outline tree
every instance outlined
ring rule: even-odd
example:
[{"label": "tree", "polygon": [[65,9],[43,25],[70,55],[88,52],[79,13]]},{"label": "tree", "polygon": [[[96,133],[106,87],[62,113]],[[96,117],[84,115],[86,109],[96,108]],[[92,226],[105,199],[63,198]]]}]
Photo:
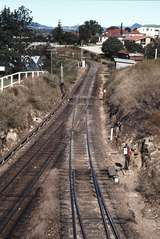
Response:
[{"label": "tree", "polygon": [[144,53],[144,49],[143,49],[142,45],[139,44],[134,42],[135,41],[132,41],[126,40],[124,46],[125,44],[126,49],[130,52],[132,53],[136,52],[140,53]]},{"label": "tree", "polygon": [[32,18],[30,15],[31,11],[23,6],[22,6],[12,12],[11,12],[10,8],[5,7],[0,13],[0,59],[3,60],[1,64],[5,65],[8,70],[7,74],[8,73],[11,73],[17,69],[22,66],[21,61],[21,55],[25,53],[25,48],[29,42],[31,29],[30,31],[29,26],[30,22],[31,24]]},{"label": "tree", "polygon": [[119,51],[123,49],[124,48],[122,42],[118,39],[115,37],[110,37],[103,43],[102,48],[102,50],[106,56],[107,56],[111,57],[117,54],[118,52]]},{"label": "tree", "polygon": [[125,27],[125,32],[126,30],[129,34],[131,32],[131,28],[129,27]]},{"label": "tree", "polygon": [[65,44],[69,44],[70,45],[74,44],[78,44],[79,39],[78,39],[77,35],[71,32],[64,32],[63,39]]},{"label": "tree", "polygon": [[55,27],[52,33],[53,37],[53,41],[56,42],[60,43],[58,44],[63,44],[64,40],[64,34],[63,29],[61,25],[61,23],[59,20],[58,25],[56,28]]},{"label": "tree", "polygon": [[96,43],[94,42],[98,39],[99,35],[101,35],[103,31],[103,28],[98,24],[99,23],[93,20],[89,20],[91,21],[86,21],[84,24],[79,26],[79,37],[80,41],[82,41],[86,43],[92,42],[90,43]]},{"label": "tree", "polygon": [[17,9],[19,10],[14,10],[14,14],[13,12],[14,18],[14,22],[15,26],[14,30],[14,34],[20,38],[21,39],[25,37],[29,37],[29,35],[31,31],[32,30],[27,27],[31,24],[32,20],[32,19],[31,15],[30,17],[31,11],[23,6],[22,6]]}]

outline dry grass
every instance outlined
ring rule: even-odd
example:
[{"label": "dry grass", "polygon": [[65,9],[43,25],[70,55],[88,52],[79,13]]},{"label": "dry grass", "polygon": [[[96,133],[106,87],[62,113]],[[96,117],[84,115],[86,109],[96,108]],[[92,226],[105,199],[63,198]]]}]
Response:
[{"label": "dry grass", "polygon": [[[122,138],[128,138],[133,140],[133,135],[136,139],[145,137],[151,135],[155,137],[159,137],[160,123],[160,61],[150,60],[138,64],[132,67],[116,71],[111,79],[107,83],[107,87],[108,93],[106,102],[108,102],[112,117],[116,115],[116,118],[122,122],[123,129],[123,133]],[[139,181],[139,187],[138,189],[152,205],[159,205],[160,187],[160,167],[159,160],[160,154],[158,153],[155,157],[151,154],[151,160],[147,159],[147,168],[140,170]],[[154,146],[158,147],[159,142],[156,144],[154,141]]]},{"label": "dry grass", "polygon": [[53,104],[55,99],[58,95],[58,93],[54,85],[52,86],[47,82],[45,78],[36,78],[32,79],[27,79],[24,83],[23,85],[16,86],[12,88],[9,88],[3,92],[0,96],[0,130],[6,130],[9,128],[22,128],[20,129],[27,127],[27,122],[29,115],[31,111],[41,111],[46,112],[50,110],[51,110]]},{"label": "dry grass", "polygon": [[112,114],[116,114],[117,118],[126,124],[136,127],[137,126],[138,130],[142,125],[143,131],[145,126],[146,120],[153,123],[152,114],[160,110],[160,61],[155,61],[145,61],[134,66],[130,68],[119,70],[115,72],[112,78],[108,83],[107,90],[108,88],[108,101]]}]

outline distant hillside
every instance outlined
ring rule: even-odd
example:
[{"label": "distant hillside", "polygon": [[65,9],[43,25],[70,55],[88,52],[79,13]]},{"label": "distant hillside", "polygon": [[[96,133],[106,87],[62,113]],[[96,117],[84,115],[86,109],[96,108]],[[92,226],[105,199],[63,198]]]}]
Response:
[{"label": "distant hillside", "polygon": [[130,27],[131,29],[140,28],[142,25],[138,23],[135,23],[131,26]]},{"label": "distant hillside", "polygon": [[[44,25],[34,22],[30,25],[30,28],[37,30],[40,30],[48,32],[52,31],[54,28],[54,27]],[[75,25],[73,26],[62,26],[64,31],[69,32],[73,32],[78,31],[79,25]],[[129,26],[131,29],[138,28],[142,26],[142,25],[138,23],[135,23],[131,26]],[[104,31],[106,30],[106,27],[103,27]],[[127,26],[122,26],[125,27]]]},{"label": "distant hillside", "polygon": [[78,30],[79,26],[80,25],[77,25],[73,26],[63,26],[63,30],[67,32],[74,32]]},{"label": "distant hillside", "polygon": [[160,25],[154,24],[146,24],[142,26],[147,27],[152,27],[159,28],[160,26]]},{"label": "distant hillside", "polygon": [[48,26],[44,25],[34,22],[32,24],[31,22],[30,28],[38,30],[42,30],[51,31],[53,30],[53,27]]},{"label": "distant hillside", "polygon": [[[50,32],[51,31],[55,28],[53,27],[44,25],[34,22],[32,24],[31,22],[30,28],[32,29],[46,31]],[[73,32],[78,30],[79,25],[74,25],[76,26],[63,26],[63,30],[67,32]]]}]

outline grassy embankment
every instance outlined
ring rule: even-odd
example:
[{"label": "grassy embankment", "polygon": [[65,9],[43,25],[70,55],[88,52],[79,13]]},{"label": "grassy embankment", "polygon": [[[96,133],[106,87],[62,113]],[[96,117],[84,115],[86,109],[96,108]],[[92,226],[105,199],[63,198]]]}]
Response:
[{"label": "grassy embankment", "polygon": [[108,94],[107,99],[111,113],[116,116],[117,119],[121,121],[124,127],[129,127],[132,131],[135,130],[138,137],[141,137],[157,133],[157,130],[159,130],[160,122],[160,61],[153,61],[145,61],[134,66],[130,68],[119,70],[114,73],[111,78],[107,83],[107,88]]},{"label": "grassy embankment", "polygon": [[[60,65],[63,61],[64,69],[64,81],[66,92],[71,87],[76,80],[79,74],[77,66],[77,61],[73,59],[68,59],[54,60],[53,71],[54,75],[35,78],[33,79],[29,78],[23,81],[23,84],[15,86],[12,88],[8,88],[3,91],[3,93],[0,93],[0,137],[5,135],[5,139],[0,139],[0,155],[2,155],[3,151],[9,149],[11,145],[7,141],[7,134],[11,128],[18,136],[18,140],[23,136],[30,130],[49,112],[54,109],[57,99],[61,100],[61,95],[59,87],[60,75]],[[13,147],[13,143],[17,142],[11,142]]]},{"label": "grassy embankment", "polygon": [[160,165],[159,161],[160,153],[160,87],[160,60],[149,60],[138,64],[130,68],[119,70],[114,72],[112,76],[107,82],[107,97],[106,102],[108,105],[109,111],[111,116],[111,120],[115,119],[121,121],[122,125],[122,132],[120,137],[121,142],[125,142],[128,139],[130,143],[134,141],[136,145],[144,138],[150,138],[148,146],[151,159],[147,163],[147,167],[139,170],[139,183],[139,189],[148,200],[153,203],[155,201],[159,203],[160,189]]}]

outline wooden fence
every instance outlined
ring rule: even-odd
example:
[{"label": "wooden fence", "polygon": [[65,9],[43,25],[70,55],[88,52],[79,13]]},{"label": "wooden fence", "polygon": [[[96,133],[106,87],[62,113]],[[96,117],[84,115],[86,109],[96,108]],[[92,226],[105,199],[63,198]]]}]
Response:
[{"label": "wooden fence", "polygon": [[4,76],[0,78],[0,89],[2,92],[5,88],[10,87],[11,87],[15,84],[20,84],[22,81],[23,80],[29,77],[30,75],[33,78],[37,76],[39,76],[48,72],[44,71],[27,71],[25,72],[19,72],[9,75]]}]

